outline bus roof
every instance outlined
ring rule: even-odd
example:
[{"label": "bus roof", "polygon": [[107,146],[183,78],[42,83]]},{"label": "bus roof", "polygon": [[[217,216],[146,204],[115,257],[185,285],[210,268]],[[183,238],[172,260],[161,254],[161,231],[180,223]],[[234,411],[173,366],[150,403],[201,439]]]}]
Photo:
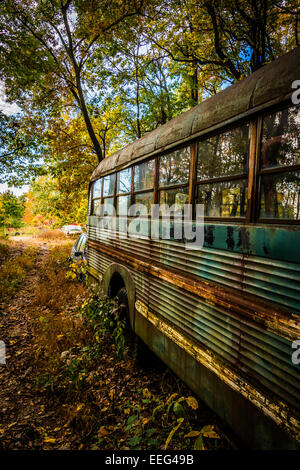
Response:
[{"label": "bus roof", "polygon": [[204,134],[248,116],[256,112],[289,99],[294,91],[292,84],[294,80],[300,80],[300,45],[298,47],[274,61],[264,66],[252,74],[199,104],[149,133],[106,158],[97,166],[92,175],[91,182],[101,176],[126,167],[134,163],[164,151],[170,150]]}]

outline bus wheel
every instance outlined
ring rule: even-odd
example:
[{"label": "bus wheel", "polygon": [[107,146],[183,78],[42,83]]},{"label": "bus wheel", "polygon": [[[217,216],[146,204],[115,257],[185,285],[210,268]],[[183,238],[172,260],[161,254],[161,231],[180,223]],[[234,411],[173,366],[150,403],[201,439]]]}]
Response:
[{"label": "bus wheel", "polygon": [[129,326],[130,324],[129,320],[129,316],[128,299],[126,289],[127,288],[123,287],[118,291],[116,298],[117,296],[117,299],[119,315],[122,320],[125,319],[126,321],[126,325]]}]

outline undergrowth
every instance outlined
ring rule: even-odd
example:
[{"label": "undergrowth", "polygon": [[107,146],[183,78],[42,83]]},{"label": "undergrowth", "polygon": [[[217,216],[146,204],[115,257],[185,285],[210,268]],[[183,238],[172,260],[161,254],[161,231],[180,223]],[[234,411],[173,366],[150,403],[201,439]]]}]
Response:
[{"label": "undergrowth", "polygon": [[[8,301],[15,293],[25,279],[27,273],[34,265],[37,249],[33,247],[29,246],[16,255],[8,259],[1,265],[0,272],[0,297],[2,301]],[[8,256],[12,247],[6,244],[1,243],[0,250],[1,256]]]},{"label": "undergrowth", "polygon": [[66,429],[71,429],[75,435],[79,436],[80,448],[91,449],[206,449],[226,449],[230,447],[211,416],[207,417],[207,408],[200,403],[183,384],[164,368],[158,371],[154,369],[147,375],[138,366],[125,339],[125,322],[119,318],[117,305],[98,291],[86,288],[70,275],[70,271],[67,261],[68,250],[61,246],[50,252],[48,259],[41,268],[41,275],[37,286],[32,315],[33,343],[33,362],[36,373],[36,386],[39,393],[46,394],[52,402],[57,404]]}]

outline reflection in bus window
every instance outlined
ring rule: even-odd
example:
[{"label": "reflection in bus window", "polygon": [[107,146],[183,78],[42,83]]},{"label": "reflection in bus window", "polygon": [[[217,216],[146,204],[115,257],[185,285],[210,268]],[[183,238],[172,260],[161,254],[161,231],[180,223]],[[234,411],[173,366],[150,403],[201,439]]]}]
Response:
[{"label": "reflection in bus window", "polygon": [[180,184],[184,184],[188,182],[189,176],[190,151],[190,147],[188,146],[164,156],[160,157],[159,162],[159,186],[163,186]]},{"label": "reflection in bus window", "polygon": [[245,124],[240,127],[225,132],[198,143],[196,198],[196,203],[200,204],[204,204],[204,215],[207,217],[238,217],[242,218],[246,217],[247,206],[247,202],[249,139],[249,124]]},{"label": "reflection in bus window", "polygon": [[296,220],[300,220],[300,171],[296,172],[290,172],[267,174],[261,176],[261,193],[260,218],[289,219]]},{"label": "reflection in bus window", "polygon": [[103,204],[103,215],[113,215],[114,211],[112,210],[114,209],[113,204],[113,197],[109,197],[109,198],[104,199]]},{"label": "reflection in bus window", "polygon": [[232,175],[247,174],[248,170],[248,158],[249,136],[249,125],[246,124],[242,126],[231,130],[208,139],[198,143],[197,176],[197,180],[202,180]]},{"label": "reflection in bus window", "polygon": [[203,184],[197,186],[197,191],[196,202],[199,204],[204,204],[204,215],[208,217],[245,217],[246,213],[247,199],[247,179],[242,180],[237,180]]},{"label": "reflection in bus window", "polygon": [[261,169],[285,166],[290,166],[300,164],[300,107],[291,107],[265,117],[263,120],[263,126],[261,152]]},{"label": "reflection in bus window", "polygon": [[116,193],[118,194],[125,193],[129,193],[131,189],[131,168],[127,168],[117,173],[117,186]]},{"label": "reflection in bus window", "polygon": [[101,199],[98,199],[93,201],[93,214],[99,216],[101,215]]},{"label": "reflection in bus window", "polygon": [[93,187],[93,198],[100,198],[101,196],[102,179],[98,179],[98,180],[94,182]]},{"label": "reflection in bus window", "polygon": [[148,189],[152,189],[154,185],[155,160],[150,160],[135,166],[134,171],[134,191],[136,191]]},{"label": "reflection in bus window", "polygon": [[261,144],[260,163],[260,197],[259,218],[265,219],[299,220],[300,164],[300,112],[299,107],[291,107],[286,109],[276,112],[263,118],[263,124]]},{"label": "reflection in bus window", "polygon": [[128,212],[130,204],[130,195],[125,195],[127,196],[118,196],[117,198],[116,205],[116,209],[117,215],[121,215],[124,216],[128,214]]},{"label": "reflection in bus window", "polygon": [[148,215],[151,215],[151,204],[153,204],[153,197],[154,193],[151,191],[152,192],[148,192],[137,194],[135,196],[135,204],[143,204],[147,209]]},{"label": "reflection in bus window", "polygon": [[159,203],[162,204],[166,204],[170,207],[174,205],[175,203],[176,207],[176,211],[177,210],[183,213],[185,204],[188,204],[188,187],[184,187],[184,188],[173,189],[167,190],[160,190],[160,196]]},{"label": "reflection in bus window", "polygon": [[114,188],[114,174],[110,174],[110,175],[104,177],[103,180],[103,196],[109,196],[113,194]]}]

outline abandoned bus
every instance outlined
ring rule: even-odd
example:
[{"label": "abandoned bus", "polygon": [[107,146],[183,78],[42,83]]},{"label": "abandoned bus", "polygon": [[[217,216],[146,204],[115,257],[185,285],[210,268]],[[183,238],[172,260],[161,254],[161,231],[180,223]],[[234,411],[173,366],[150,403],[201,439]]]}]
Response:
[{"label": "abandoned bus", "polygon": [[[300,46],[282,57],[113,154],[99,164],[90,179],[87,258],[89,275],[101,283],[106,293],[114,296],[121,290],[127,294],[130,323],[136,335],[212,409],[218,414],[247,446],[257,449],[299,449],[300,441],[300,330],[299,325],[300,303],[300,95],[296,88],[300,85]],[[132,204],[141,204],[148,209],[153,204],[175,204],[179,206],[188,205],[194,218],[196,204],[204,206],[203,244],[196,249],[188,249],[184,240],[175,237],[172,218],[169,239],[162,236],[151,237],[151,221],[146,214],[140,223],[140,233],[128,235],[127,230],[134,217],[121,218]],[[115,212],[117,221],[113,235],[111,226],[101,223],[105,216]],[[159,215],[159,224],[163,223],[164,217]]]}]

